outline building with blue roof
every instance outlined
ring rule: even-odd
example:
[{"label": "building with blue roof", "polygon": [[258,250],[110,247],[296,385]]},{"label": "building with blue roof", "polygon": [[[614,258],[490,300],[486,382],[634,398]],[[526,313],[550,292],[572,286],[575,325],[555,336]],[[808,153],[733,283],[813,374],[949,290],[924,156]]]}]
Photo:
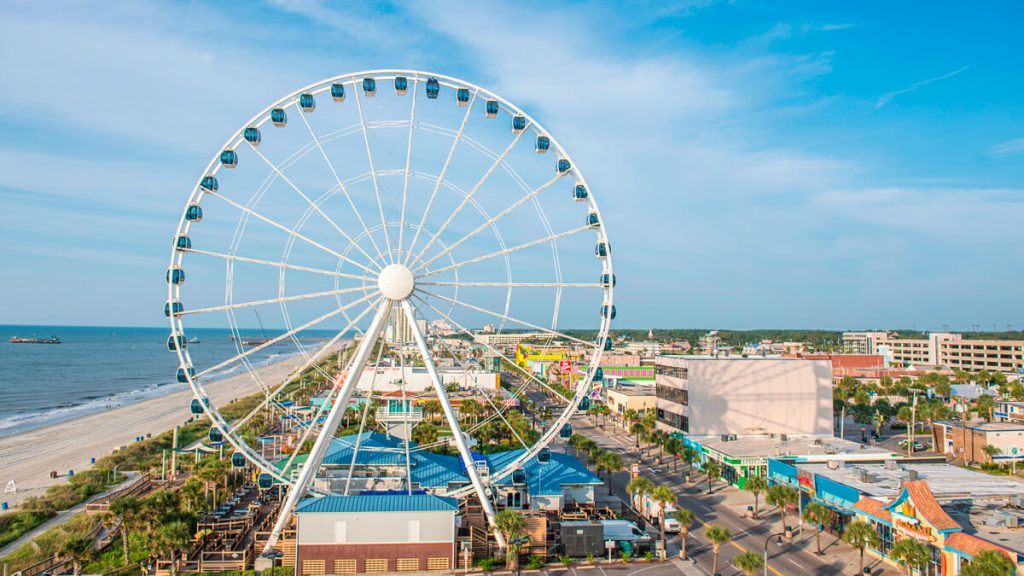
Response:
[{"label": "building with blue roof", "polygon": [[[361,434],[334,439],[324,458],[321,475],[317,480],[318,486],[335,493],[343,492],[348,482],[350,493],[380,492],[406,489],[406,448],[403,440],[377,432],[365,432]],[[508,475],[495,483],[497,505],[519,508],[557,509],[568,503],[594,503],[596,488],[604,483],[573,456],[561,453],[550,453],[550,459],[543,463],[534,458],[524,463],[517,473]],[[460,457],[435,453],[418,449],[417,443],[409,443],[409,473],[413,490],[441,496],[470,483]],[[524,453],[523,449],[487,454],[474,454],[475,467],[483,478],[505,469]],[[298,457],[292,471],[303,461],[304,457]]]}]

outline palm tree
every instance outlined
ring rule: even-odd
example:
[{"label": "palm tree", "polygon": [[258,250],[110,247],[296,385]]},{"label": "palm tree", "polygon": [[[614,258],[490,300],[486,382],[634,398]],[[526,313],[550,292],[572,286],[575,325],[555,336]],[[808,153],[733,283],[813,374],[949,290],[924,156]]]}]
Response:
[{"label": "palm tree", "polygon": [[635,445],[636,449],[640,450],[640,445],[641,435],[645,434],[646,428],[642,423],[638,422],[634,422],[630,427],[629,432],[635,436]]},{"label": "palm tree", "polygon": [[427,445],[432,444],[438,440],[438,428],[432,423],[428,421],[421,421],[413,430],[411,439],[419,445]]},{"label": "palm tree", "polygon": [[829,509],[819,502],[812,502],[803,507],[803,519],[815,525],[816,531],[816,552],[819,556],[823,554],[820,544],[820,536],[823,525],[830,519],[831,515]]},{"label": "palm tree", "polygon": [[759,511],[759,498],[760,494],[766,492],[769,488],[767,480],[762,476],[751,476],[746,479],[744,486],[744,490],[751,492],[754,497],[754,504],[753,517],[758,519]]},{"label": "palm tree", "polygon": [[690,527],[696,519],[694,514],[690,510],[680,507],[674,512],[674,516],[680,525],[680,531],[681,543],[680,558],[685,560],[687,557],[686,548],[687,550],[686,541]]},{"label": "palm tree", "polygon": [[864,554],[866,547],[871,547],[875,548],[881,545],[880,538],[875,530],[867,522],[861,521],[853,521],[846,526],[842,536],[843,540],[858,550],[860,554],[860,569],[858,574],[863,574],[864,570]]},{"label": "palm tree", "polygon": [[697,451],[693,448],[689,446],[685,446],[682,450],[681,457],[683,461],[687,464],[687,469],[688,473],[692,472],[693,465],[696,461],[698,456]]},{"label": "palm tree", "polygon": [[735,565],[748,576],[756,576],[756,573],[764,567],[764,560],[761,554],[750,551],[745,551],[737,556],[734,561]]},{"label": "palm tree", "polygon": [[961,567],[960,576],[1013,576],[1015,568],[1014,563],[1001,553],[993,550],[985,550],[980,552],[971,559],[968,565]]},{"label": "palm tree", "polygon": [[712,494],[712,483],[721,477],[722,470],[721,465],[718,461],[709,459],[705,463],[704,467],[708,485],[708,494]]},{"label": "palm tree", "polygon": [[908,576],[912,576],[914,569],[920,568],[928,561],[930,556],[928,546],[916,540],[909,538],[903,538],[896,541],[893,545],[890,552],[890,557],[906,565]]},{"label": "palm tree", "polygon": [[93,540],[86,536],[70,536],[60,542],[58,555],[62,557],[70,560],[72,564],[72,571],[75,576],[80,576],[82,568],[82,563],[91,556]]},{"label": "palm tree", "polygon": [[188,523],[181,520],[174,520],[164,524],[160,527],[158,536],[159,548],[166,552],[171,557],[172,563],[172,574],[177,574],[178,560],[178,554],[185,549],[192,539]]},{"label": "palm tree", "polygon": [[673,458],[673,467],[674,471],[678,471],[678,467],[679,457],[683,448],[683,442],[678,438],[670,435],[664,443],[664,448]]},{"label": "palm tree", "polygon": [[607,480],[608,486],[608,494],[612,495],[612,475],[616,472],[623,470],[623,463],[619,454],[611,451],[603,451],[596,462],[599,472],[602,468],[608,472]]},{"label": "palm tree", "polygon": [[653,491],[654,487],[653,483],[648,479],[639,475],[638,477],[631,480],[626,486],[626,490],[632,497],[634,508],[639,508],[637,501]]},{"label": "palm tree", "polygon": [[994,462],[994,457],[1002,453],[1002,450],[998,447],[990,444],[986,444],[982,449],[982,450],[988,458],[990,464]]},{"label": "palm tree", "polygon": [[718,574],[717,566],[721,545],[730,541],[732,536],[730,531],[721,526],[715,525],[708,525],[705,531],[706,538],[711,542],[713,549],[713,563],[712,574]]},{"label": "palm tree", "polygon": [[120,519],[120,527],[119,529],[123,545],[123,551],[125,566],[130,562],[129,553],[129,542],[130,530],[133,530],[138,521],[139,514],[141,507],[137,498],[129,496],[114,499],[110,502],[109,507],[110,513],[115,517]]},{"label": "palm tree", "polygon": [[786,525],[787,505],[796,502],[798,497],[796,490],[789,486],[784,484],[778,484],[771,486],[767,493],[766,500],[771,506],[776,506],[780,514],[781,528],[782,533],[786,531]]},{"label": "palm tree", "polygon": [[513,509],[507,508],[496,514],[495,518],[494,529],[499,531],[504,535],[506,542],[506,570],[515,570],[518,564],[519,549],[519,545],[512,542],[523,537],[526,524],[524,517],[517,511]]},{"label": "palm tree", "polygon": [[677,497],[670,489],[665,486],[658,486],[651,493],[653,500],[658,503],[659,509],[660,529],[662,542],[665,543],[665,510],[667,504],[675,505],[677,501]]}]

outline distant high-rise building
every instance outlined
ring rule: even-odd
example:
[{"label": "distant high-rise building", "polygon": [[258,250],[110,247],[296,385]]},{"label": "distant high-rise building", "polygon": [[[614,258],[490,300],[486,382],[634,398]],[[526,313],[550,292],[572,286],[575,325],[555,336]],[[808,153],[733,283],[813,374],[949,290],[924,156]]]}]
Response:
[{"label": "distant high-rise building", "polygon": [[[393,344],[403,345],[415,342],[413,331],[407,317],[402,309],[394,307],[389,318],[385,333],[385,337],[388,343]],[[417,319],[416,324],[425,337],[429,334],[426,320],[422,319]]]},{"label": "distant high-rise building", "polygon": [[866,354],[871,355],[878,354],[878,346],[888,344],[889,333],[884,331],[871,331],[869,332],[844,332],[842,336],[843,352],[849,354]]}]

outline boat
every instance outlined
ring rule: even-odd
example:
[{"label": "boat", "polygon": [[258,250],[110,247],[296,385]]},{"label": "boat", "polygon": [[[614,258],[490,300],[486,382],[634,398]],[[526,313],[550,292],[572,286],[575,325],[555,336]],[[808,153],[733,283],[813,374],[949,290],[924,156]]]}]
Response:
[{"label": "boat", "polygon": [[13,336],[9,339],[9,343],[32,344],[60,344],[61,340],[57,337],[53,336],[46,338],[34,338],[36,337],[29,338]]},{"label": "boat", "polygon": [[196,336],[191,336],[187,341],[188,344],[196,344],[200,343],[200,339]]}]

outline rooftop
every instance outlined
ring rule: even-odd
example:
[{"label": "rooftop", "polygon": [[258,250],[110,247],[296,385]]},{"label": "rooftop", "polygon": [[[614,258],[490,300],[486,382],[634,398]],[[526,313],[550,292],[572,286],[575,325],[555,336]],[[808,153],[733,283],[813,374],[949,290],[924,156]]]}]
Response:
[{"label": "rooftop", "polygon": [[[1024,424],[1011,422],[987,422],[983,420],[976,420],[967,423],[967,429],[974,430],[992,432],[1008,432],[1015,431],[1024,432]],[[946,421],[937,422],[937,423],[954,428],[962,428],[961,421],[951,420]]]},{"label": "rooftop", "polygon": [[[800,464],[800,468],[858,490],[864,494],[880,500],[888,501],[899,493],[901,483],[909,479],[909,471],[915,471],[919,480],[927,481],[933,495],[940,501],[970,498],[983,499],[987,498],[1000,499],[1024,494],[1024,482],[1004,477],[995,476],[942,463],[926,464],[901,464],[889,469],[884,464],[851,464],[835,469],[830,469],[826,463]],[[857,478],[857,469],[865,470],[874,481],[864,482]]]},{"label": "rooftop", "polygon": [[889,450],[865,445],[848,440],[832,437],[788,435],[784,441],[781,435],[754,435],[750,436],[735,436],[736,440],[723,440],[721,436],[689,437],[706,448],[714,450],[733,458],[792,458],[799,462],[809,457],[823,460],[828,459],[842,460],[844,455],[857,460],[872,459],[881,460],[893,457],[893,452]]},{"label": "rooftop", "polygon": [[608,388],[608,394],[613,392],[628,396],[655,396],[656,392],[654,386],[622,386],[615,388]]},{"label": "rooftop", "polygon": [[398,494],[394,495],[326,496],[306,499],[300,502],[296,508],[296,513],[320,513],[324,512],[343,513],[378,512],[458,511],[458,505],[454,499],[435,496],[428,494]]}]

